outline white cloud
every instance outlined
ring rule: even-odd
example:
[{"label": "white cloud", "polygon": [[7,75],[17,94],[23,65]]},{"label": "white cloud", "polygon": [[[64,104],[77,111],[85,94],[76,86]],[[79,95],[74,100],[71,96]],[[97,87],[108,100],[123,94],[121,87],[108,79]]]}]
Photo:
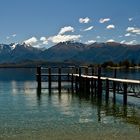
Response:
[{"label": "white cloud", "polygon": [[42,37],[41,36],[40,41],[46,41],[46,37]]},{"label": "white cloud", "polygon": [[120,35],[119,38],[122,38],[124,36]]},{"label": "white cloud", "polygon": [[14,34],[13,33],[12,37],[16,37],[18,35]]},{"label": "white cloud", "polygon": [[126,42],[127,41],[123,40],[119,43],[123,44],[126,43]]},{"label": "white cloud", "polygon": [[70,26],[66,26],[66,27],[61,28],[59,34],[61,35],[67,32],[74,32],[74,28]]},{"label": "white cloud", "polygon": [[95,38],[99,39],[102,37],[100,36],[98,36]]},{"label": "white cloud", "polygon": [[43,44],[46,45],[48,44],[48,41],[46,37],[42,37],[41,36],[40,41],[42,41]]},{"label": "white cloud", "polygon": [[133,45],[137,44],[137,41],[135,40],[130,41],[122,40],[120,43],[122,44]]},{"label": "white cloud", "polygon": [[113,25],[109,25],[105,28],[108,29],[114,29],[115,27],[115,25],[111,24]]},{"label": "white cloud", "polygon": [[131,40],[133,41],[125,42],[125,44],[129,45],[133,45],[137,44],[137,41],[135,40]]},{"label": "white cloud", "polygon": [[102,18],[99,20],[100,23],[104,23],[110,21],[110,18]]},{"label": "white cloud", "polygon": [[82,31],[89,31],[93,29],[94,27],[95,26],[91,26],[87,28]]},{"label": "white cloud", "polygon": [[69,41],[75,41],[81,38],[81,35],[63,35],[57,34],[59,35],[53,36],[48,38],[48,41],[52,41],[53,43],[57,43]]},{"label": "white cloud", "polygon": [[124,35],[126,36],[124,37],[127,37],[132,36],[130,35],[132,34],[128,33]]},{"label": "white cloud", "polygon": [[79,18],[79,22],[82,23],[89,23],[90,22],[90,18],[86,17],[87,18]]},{"label": "white cloud", "polygon": [[84,43],[86,44],[91,44],[96,42],[96,40],[88,40],[88,41]]},{"label": "white cloud", "polygon": [[105,42],[115,42],[115,40],[111,39],[110,39]]},{"label": "white cloud", "polygon": [[33,37],[24,41],[25,44],[33,46],[37,44],[37,40],[38,41],[36,37]]},{"label": "white cloud", "polygon": [[6,38],[7,40],[11,38],[9,37],[8,35]]},{"label": "white cloud", "polygon": [[129,27],[125,30],[128,32],[133,33],[139,35],[140,35],[140,28],[133,27]]},{"label": "white cloud", "polygon": [[133,19],[132,17],[127,19],[130,21],[134,20]]},{"label": "white cloud", "polygon": [[12,38],[13,36],[13,38],[17,36],[17,34],[13,34],[6,37],[7,40]]}]

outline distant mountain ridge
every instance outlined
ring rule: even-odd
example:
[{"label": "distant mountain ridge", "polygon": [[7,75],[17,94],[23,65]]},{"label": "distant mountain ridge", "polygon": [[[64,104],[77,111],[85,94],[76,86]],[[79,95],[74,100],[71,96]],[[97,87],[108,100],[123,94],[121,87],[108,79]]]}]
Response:
[{"label": "distant mountain ridge", "polygon": [[24,43],[22,44],[15,44],[13,43],[8,45],[6,44],[0,44],[0,63],[17,63],[28,60],[32,60],[36,61],[37,60],[41,60],[51,62],[64,62],[83,63],[102,63],[106,61],[110,61],[117,62],[122,61],[128,59],[129,61],[133,61],[137,63],[140,63],[140,45],[129,45],[112,42],[108,43],[97,43],[89,44],[89,45],[76,42],[62,42],[64,43],[59,43],[53,46],[48,49],[42,50],[31,46]]}]

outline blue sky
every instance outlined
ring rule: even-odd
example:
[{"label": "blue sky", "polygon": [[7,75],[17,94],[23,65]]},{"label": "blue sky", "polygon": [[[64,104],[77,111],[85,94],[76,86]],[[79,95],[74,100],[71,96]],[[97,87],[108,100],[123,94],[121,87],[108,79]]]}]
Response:
[{"label": "blue sky", "polygon": [[0,0],[0,43],[4,43],[8,44],[13,42],[20,43],[25,42],[32,45],[36,47],[48,47],[59,42],[67,41],[72,40],[84,43],[102,42],[113,41],[130,44],[140,44],[140,0]]}]

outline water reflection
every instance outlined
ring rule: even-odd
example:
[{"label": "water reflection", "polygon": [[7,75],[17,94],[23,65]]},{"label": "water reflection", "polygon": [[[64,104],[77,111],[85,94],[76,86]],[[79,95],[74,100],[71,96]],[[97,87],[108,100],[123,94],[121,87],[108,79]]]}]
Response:
[{"label": "water reflection", "polygon": [[[117,119],[126,123],[132,124],[138,126],[139,130],[140,128],[140,117],[139,113],[140,113],[138,108],[134,106],[124,106],[121,104],[115,104],[111,101],[107,102],[105,102],[103,98],[103,100],[98,100],[96,97],[92,96],[85,96],[85,94],[83,93],[76,93],[74,94],[69,92],[68,94],[67,90],[62,90],[62,92],[60,93],[54,92],[54,94],[52,89],[52,93],[48,92],[50,94],[47,94],[49,101],[49,103],[58,109],[63,115],[72,116],[74,117],[77,113],[72,107],[75,102],[73,101],[76,101],[79,108],[83,108],[83,105],[85,109],[81,111],[79,109],[79,119],[78,119],[80,123],[85,123],[94,122],[96,117],[94,116],[97,116],[97,120],[99,123],[106,124],[114,123],[116,120]],[[37,99],[39,103],[39,106],[41,103],[41,98],[43,91],[41,93],[41,90],[37,89]]]}]

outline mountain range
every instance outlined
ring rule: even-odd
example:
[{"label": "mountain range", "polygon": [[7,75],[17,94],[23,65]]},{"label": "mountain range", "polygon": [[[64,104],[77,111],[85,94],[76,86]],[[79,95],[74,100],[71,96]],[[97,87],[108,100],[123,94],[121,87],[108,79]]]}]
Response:
[{"label": "mountain range", "polygon": [[26,43],[18,44],[13,43],[8,45],[6,44],[0,44],[0,63],[18,63],[28,61],[40,61],[55,62],[59,62],[64,63],[62,62],[82,63],[87,63],[91,64],[96,63],[102,63],[107,61],[111,61],[116,62],[123,61],[127,59],[130,61],[134,61],[136,63],[140,63],[140,45],[130,45],[122,44],[114,42],[106,43],[97,43],[89,44],[89,45],[76,42],[63,42],[55,45],[47,49],[42,49],[36,48],[30,45],[24,44]]}]

